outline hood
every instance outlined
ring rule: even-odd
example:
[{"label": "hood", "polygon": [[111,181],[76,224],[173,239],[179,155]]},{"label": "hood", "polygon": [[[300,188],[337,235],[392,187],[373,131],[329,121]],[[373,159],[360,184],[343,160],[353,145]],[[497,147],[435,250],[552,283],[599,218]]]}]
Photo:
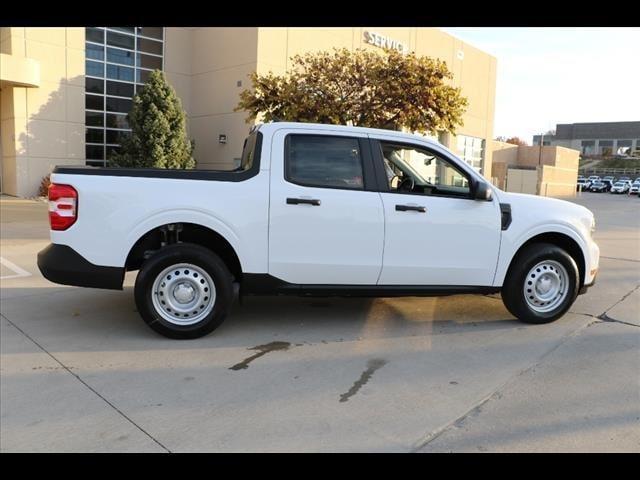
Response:
[{"label": "hood", "polygon": [[499,190],[497,193],[498,198],[501,203],[509,203],[515,216],[516,210],[530,217],[536,217],[541,220],[545,219],[558,221],[562,223],[582,224],[588,231],[591,227],[594,216],[592,212],[585,207],[566,200],[521,193],[506,192]]}]

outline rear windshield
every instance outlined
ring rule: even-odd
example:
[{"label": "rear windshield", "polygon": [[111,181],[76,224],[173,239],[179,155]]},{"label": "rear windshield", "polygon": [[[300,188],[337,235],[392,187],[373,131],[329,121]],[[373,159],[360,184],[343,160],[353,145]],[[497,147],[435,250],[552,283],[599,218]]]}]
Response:
[{"label": "rear windshield", "polygon": [[240,165],[236,171],[245,171],[250,170],[259,159],[260,152],[262,141],[262,134],[256,130],[249,135],[245,140]]}]

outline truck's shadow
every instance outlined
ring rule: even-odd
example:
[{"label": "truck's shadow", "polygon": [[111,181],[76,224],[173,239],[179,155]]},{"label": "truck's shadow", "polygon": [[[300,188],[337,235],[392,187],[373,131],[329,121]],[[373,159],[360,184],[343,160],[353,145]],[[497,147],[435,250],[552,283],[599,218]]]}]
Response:
[{"label": "truck's shadow", "polygon": [[4,289],[2,315],[36,337],[53,333],[68,338],[69,349],[74,351],[73,345],[88,344],[112,350],[131,349],[155,349],[208,348],[242,346],[250,347],[259,343],[280,340],[296,343],[316,343],[345,342],[367,339],[390,339],[402,337],[425,337],[470,331],[485,331],[517,328],[521,325],[507,312],[499,298],[476,295],[459,295],[447,297],[363,298],[331,298],[278,296],[264,297],[245,297],[242,302],[235,300],[230,315],[216,331],[205,337],[190,341],[175,341],[161,337],[144,324],[136,310],[132,287],[127,286],[123,292],[71,287],[29,289],[26,296],[19,296],[25,289]]}]

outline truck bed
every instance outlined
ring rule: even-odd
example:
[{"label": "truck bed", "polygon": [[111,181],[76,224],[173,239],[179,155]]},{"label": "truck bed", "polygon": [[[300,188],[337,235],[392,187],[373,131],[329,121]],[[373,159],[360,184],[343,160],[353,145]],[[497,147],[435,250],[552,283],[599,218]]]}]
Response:
[{"label": "truck bed", "polygon": [[56,166],[52,173],[57,174],[121,177],[164,178],[188,180],[207,180],[232,182],[246,180],[257,173],[257,168],[243,171],[235,170],[215,170],[193,169],[188,170],[178,169],[139,168],[101,167],[76,165],[72,166]]}]

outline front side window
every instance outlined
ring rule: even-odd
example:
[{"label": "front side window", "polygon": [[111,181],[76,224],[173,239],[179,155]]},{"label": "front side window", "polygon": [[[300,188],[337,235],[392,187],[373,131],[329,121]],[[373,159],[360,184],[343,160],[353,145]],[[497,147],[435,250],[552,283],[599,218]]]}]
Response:
[{"label": "front side window", "polygon": [[285,159],[285,177],[290,182],[306,186],[351,189],[364,189],[363,165],[359,142],[357,138],[321,135],[300,135],[296,134],[287,136]]},{"label": "front side window", "polygon": [[384,165],[387,177],[389,192],[410,193],[441,196],[452,196],[466,198],[470,198],[470,189],[468,176],[444,158],[434,152],[418,147],[381,142],[381,147]]}]

